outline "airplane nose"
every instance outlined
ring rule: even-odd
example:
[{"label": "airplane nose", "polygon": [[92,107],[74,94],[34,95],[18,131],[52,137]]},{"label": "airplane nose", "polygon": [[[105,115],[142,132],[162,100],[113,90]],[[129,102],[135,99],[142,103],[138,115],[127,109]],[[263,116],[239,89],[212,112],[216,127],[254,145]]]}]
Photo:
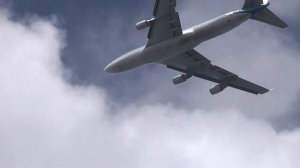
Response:
[{"label": "airplane nose", "polygon": [[115,73],[120,72],[120,69],[119,68],[116,64],[112,63],[108,65],[104,68],[105,73],[106,72],[111,73]]},{"label": "airplane nose", "polygon": [[113,73],[113,66],[112,68],[111,64],[107,65],[104,69],[104,71],[109,73]]}]

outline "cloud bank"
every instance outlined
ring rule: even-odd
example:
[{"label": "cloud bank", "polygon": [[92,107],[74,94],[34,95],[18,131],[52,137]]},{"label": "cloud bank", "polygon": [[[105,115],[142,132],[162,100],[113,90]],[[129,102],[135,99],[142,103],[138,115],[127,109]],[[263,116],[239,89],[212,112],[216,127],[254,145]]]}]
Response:
[{"label": "cloud bank", "polygon": [[81,168],[85,167],[138,168],[192,167],[215,168],[264,168],[268,167],[277,168],[296,168],[300,166],[300,130],[288,131],[277,133],[268,122],[258,119],[250,119],[238,108],[224,108],[220,110],[211,110],[199,109],[189,110],[159,103],[138,104],[132,104],[121,107],[107,98],[105,88],[99,88],[70,85],[62,75],[68,74],[68,70],[64,69],[60,61],[60,54],[65,45],[64,38],[64,32],[55,26],[55,21],[33,17],[29,17],[21,23],[12,21],[9,13],[1,10],[0,15],[0,81],[0,167],[19,168]]}]

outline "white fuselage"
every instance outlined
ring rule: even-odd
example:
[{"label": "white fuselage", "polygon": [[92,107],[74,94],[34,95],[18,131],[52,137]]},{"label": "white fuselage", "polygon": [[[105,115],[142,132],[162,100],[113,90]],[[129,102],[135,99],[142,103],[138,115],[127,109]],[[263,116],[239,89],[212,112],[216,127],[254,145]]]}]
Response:
[{"label": "white fuselage", "polygon": [[105,69],[106,72],[116,73],[126,71],[148,63],[152,63],[154,62],[159,63],[165,60],[176,56],[196,47],[198,45],[203,42],[216,37],[225,33],[235,28],[250,18],[252,14],[246,13],[237,13],[231,12],[214,19],[188,29],[184,31],[182,35],[145,48],[144,46],[134,50],[120,57],[108,65]]}]

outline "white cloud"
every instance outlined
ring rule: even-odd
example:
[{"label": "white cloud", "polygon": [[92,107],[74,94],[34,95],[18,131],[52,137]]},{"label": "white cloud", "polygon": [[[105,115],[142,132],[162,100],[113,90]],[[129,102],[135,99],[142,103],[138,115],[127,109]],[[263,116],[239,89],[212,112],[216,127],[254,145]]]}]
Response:
[{"label": "white cloud", "polygon": [[125,107],[120,107],[107,100],[104,89],[69,85],[61,76],[65,71],[61,65],[59,56],[64,43],[64,34],[53,25],[53,21],[35,18],[27,20],[26,24],[11,21],[7,13],[1,11],[0,22],[0,126],[0,167],[19,168],[30,168],[41,167],[46,168],[119,167],[125,168],[154,167],[178,167],[232,168],[249,167],[264,168],[268,167],[277,168],[299,168],[300,144],[300,130],[289,132],[276,133],[267,122],[248,118],[238,109],[225,108],[221,110],[203,110],[199,109],[192,111],[176,108],[171,105],[153,104],[136,105],[132,104]]}]

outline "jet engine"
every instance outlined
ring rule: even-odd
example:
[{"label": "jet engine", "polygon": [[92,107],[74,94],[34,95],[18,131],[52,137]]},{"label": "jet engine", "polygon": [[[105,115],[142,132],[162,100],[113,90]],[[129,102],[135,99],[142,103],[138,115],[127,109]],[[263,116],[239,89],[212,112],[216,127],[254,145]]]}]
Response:
[{"label": "jet engine", "polygon": [[152,24],[152,21],[153,23],[155,19],[153,18],[154,19],[139,21],[141,22],[136,23],[136,26],[137,30],[142,30],[148,27]]},{"label": "jet engine", "polygon": [[176,85],[180,84],[184,82],[192,76],[193,75],[187,74],[183,74],[181,75],[175,76],[172,81],[173,81],[174,85]]},{"label": "jet engine", "polygon": [[210,93],[213,95],[215,95],[223,91],[227,86],[222,84],[219,84],[215,86],[210,89]]}]

